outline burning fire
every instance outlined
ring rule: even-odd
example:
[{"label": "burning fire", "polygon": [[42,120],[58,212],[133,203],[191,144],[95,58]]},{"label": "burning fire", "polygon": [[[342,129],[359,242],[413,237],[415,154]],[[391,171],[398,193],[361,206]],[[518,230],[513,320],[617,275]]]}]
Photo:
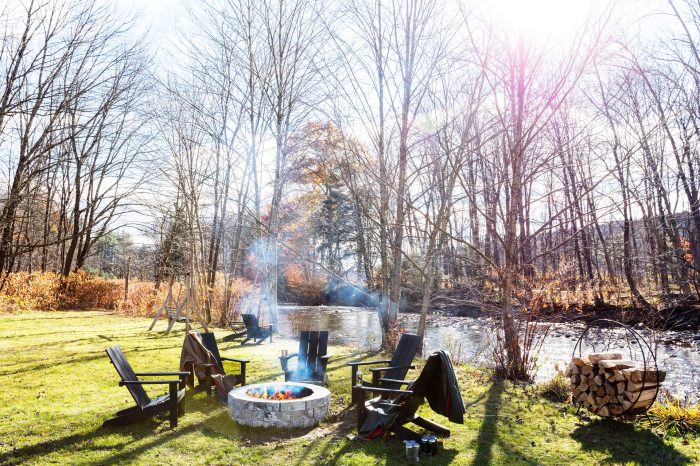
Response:
[{"label": "burning fire", "polygon": [[300,391],[288,387],[274,386],[275,387],[270,387],[251,389],[245,392],[247,395],[254,398],[277,400],[292,400],[304,397],[302,396]]}]

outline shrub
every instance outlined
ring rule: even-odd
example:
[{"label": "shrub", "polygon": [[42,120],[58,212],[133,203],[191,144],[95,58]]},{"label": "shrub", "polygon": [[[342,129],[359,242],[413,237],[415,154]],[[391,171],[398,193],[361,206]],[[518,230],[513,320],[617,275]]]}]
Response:
[{"label": "shrub", "polygon": [[11,313],[32,310],[51,310],[59,308],[60,300],[59,294],[60,284],[60,276],[52,273],[27,273],[22,272],[9,274],[5,279],[5,285],[0,296],[0,303],[3,311]]},{"label": "shrub", "polygon": [[[132,282],[129,287],[129,291],[126,302],[121,296],[119,303],[118,312],[123,315],[148,317],[153,316],[155,311],[163,302],[167,294],[167,284],[163,284],[156,294],[155,290],[155,286],[154,282]],[[123,294],[123,282],[122,284],[122,296]]]},{"label": "shrub", "polygon": [[692,403],[687,400],[683,400],[666,392],[662,392],[660,396],[647,412],[651,425],[658,427],[673,435],[697,434],[700,433],[700,403]]},{"label": "shrub", "polygon": [[280,290],[283,294],[284,299],[304,305],[316,305],[325,303],[325,292],[327,285],[328,278],[323,274],[313,274],[307,277],[302,268],[296,265],[289,265],[284,268],[282,277],[284,282]]},{"label": "shrub", "polygon": [[554,377],[547,381],[539,384],[536,387],[536,392],[542,397],[554,402],[566,402],[570,401],[571,393],[571,388],[569,379],[560,371],[557,371]]},{"label": "shrub", "polygon": [[89,274],[83,271],[79,271],[70,275],[64,279],[59,278],[60,283],[62,280],[62,286],[59,286],[59,307],[63,309],[117,309],[119,301],[123,295],[123,286],[113,281],[109,281],[95,275]]}]

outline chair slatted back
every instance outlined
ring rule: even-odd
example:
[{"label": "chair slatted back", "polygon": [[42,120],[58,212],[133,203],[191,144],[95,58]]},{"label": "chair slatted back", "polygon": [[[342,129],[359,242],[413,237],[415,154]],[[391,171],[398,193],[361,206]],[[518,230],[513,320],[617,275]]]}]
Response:
[{"label": "chair slatted back", "polygon": [[215,337],[214,333],[208,332],[199,333],[201,334],[202,342],[206,349],[210,351],[214,358],[219,370],[224,373],[223,367],[217,343]]},{"label": "chair slatted back", "polygon": [[253,314],[241,314],[241,317],[246,327],[247,335],[248,338],[258,339],[262,338],[261,330],[259,324],[257,317]]},{"label": "chair slatted back", "polygon": [[[136,381],[138,379],[122,351],[118,345],[114,345],[106,350],[108,356],[120,376],[122,381]],[[142,385],[138,384],[127,384],[126,386],[137,405],[141,408],[145,407],[149,404],[150,399]]]},{"label": "chair slatted back", "polygon": [[[411,365],[419,346],[421,339],[418,335],[404,333],[401,336],[398,344],[391,359],[389,366],[394,367]],[[388,371],[387,370],[383,377],[398,380],[403,380],[406,376],[408,369],[393,369]]]},{"label": "chair slatted back", "polygon": [[328,331],[302,331],[300,338],[299,355],[298,359],[299,363],[299,372],[304,372],[306,377],[312,377],[322,371],[322,367],[321,356],[327,355],[328,335]]}]

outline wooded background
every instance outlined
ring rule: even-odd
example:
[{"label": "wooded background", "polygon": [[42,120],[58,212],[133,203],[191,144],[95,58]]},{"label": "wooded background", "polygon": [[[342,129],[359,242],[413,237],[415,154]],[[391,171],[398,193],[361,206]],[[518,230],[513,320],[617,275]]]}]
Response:
[{"label": "wooded background", "polygon": [[[352,0],[331,3],[311,0],[202,0],[189,4],[189,18],[167,60],[160,59],[148,36],[135,33],[135,19],[97,1],[25,1],[5,5],[0,15],[0,155],[2,170],[0,225],[0,287],[15,272],[70,274],[81,269],[119,278],[130,273],[159,287],[169,273],[192,273],[211,319],[211,290],[219,279],[231,297],[234,279],[251,281],[264,316],[274,324],[278,299],[326,301],[351,286],[363,291],[342,299],[377,304],[387,341],[403,305],[420,308],[422,333],[428,311],[436,303],[499,309],[511,373],[518,378],[522,369],[515,314],[522,309],[589,304],[629,305],[645,313],[698,300],[700,279],[699,71],[700,4],[692,0],[658,2],[647,20],[655,34],[630,35],[622,28],[634,2],[598,2],[564,43],[500,29],[477,3],[426,0]],[[231,311],[232,300],[217,300],[225,316]]]}]

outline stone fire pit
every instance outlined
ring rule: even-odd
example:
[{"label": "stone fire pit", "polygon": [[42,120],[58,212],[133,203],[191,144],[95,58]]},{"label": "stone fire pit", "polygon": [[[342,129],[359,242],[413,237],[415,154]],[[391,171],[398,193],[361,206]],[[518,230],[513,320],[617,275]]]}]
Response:
[{"label": "stone fire pit", "polygon": [[274,382],[268,383],[248,385],[230,391],[228,395],[229,413],[232,419],[243,425],[254,427],[311,427],[316,425],[328,415],[329,411],[330,391],[323,387],[310,384],[290,382]]}]

